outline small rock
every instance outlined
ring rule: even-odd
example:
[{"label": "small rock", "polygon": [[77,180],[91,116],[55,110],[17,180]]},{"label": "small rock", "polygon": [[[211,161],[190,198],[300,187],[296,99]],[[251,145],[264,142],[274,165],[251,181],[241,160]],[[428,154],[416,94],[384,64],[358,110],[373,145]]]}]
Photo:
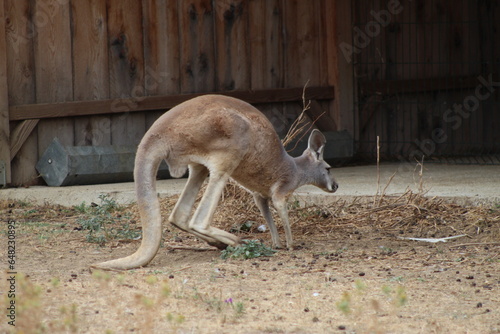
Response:
[{"label": "small rock", "polygon": [[259,226],[258,226],[257,230],[260,232],[266,232],[267,229],[265,225],[261,225]]}]

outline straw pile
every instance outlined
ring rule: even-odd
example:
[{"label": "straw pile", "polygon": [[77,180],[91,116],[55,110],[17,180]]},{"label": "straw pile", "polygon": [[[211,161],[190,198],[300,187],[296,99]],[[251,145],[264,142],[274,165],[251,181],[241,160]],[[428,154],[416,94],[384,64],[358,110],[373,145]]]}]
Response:
[{"label": "straw pile", "polygon": [[[434,238],[465,234],[476,237],[486,242],[495,242],[500,241],[500,204],[493,207],[479,206],[463,206],[451,203],[439,198],[433,198],[408,191],[399,197],[381,196],[370,199],[357,198],[349,202],[341,198],[333,203],[325,206],[313,205],[301,208],[297,203],[289,202],[289,214],[293,233],[299,235],[320,235],[327,236],[334,233],[365,232],[375,231],[395,235],[409,235],[413,237]],[[252,226],[248,232],[240,232],[251,234],[257,233],[257,227],[265,223],[250,194],[231,181],[226,187],[214,217],[213,225],[228,231],[238,230],[243,224],[250,222]],[[176,196],[161,200],[163,215],[168,216],[178,198]],[[273,209],[273,216],[282,234],[281,221]],[[200,192],[198,202],[204,192],[204,187]]]}]

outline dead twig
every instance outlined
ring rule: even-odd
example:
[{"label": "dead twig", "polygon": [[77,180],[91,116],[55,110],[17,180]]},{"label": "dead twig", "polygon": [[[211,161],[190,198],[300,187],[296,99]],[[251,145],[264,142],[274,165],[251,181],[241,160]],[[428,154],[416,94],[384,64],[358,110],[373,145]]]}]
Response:
[{"label": "dead twig", "polygon": [[297,139],[293,148],[287,150],[287,152],[293,151],[297,146],[298,144],[306,135],[313,127],[316,123],[325,113],[320,114],[317,118],[308,123],[306,117],[306,112],[310,109],[311,101],[306,101],[305,94],[307,86],[309,82],[308,80],[304,86],[302,94],[302,101],[303,107],[301,112],[297,118],[292,124],[289,129],[285,137],[282,141],[284,147],[288,146],[296,137],[300,136],[298,140]]},{"label": "dead twig", "polygon": [[165,248],[169,251],[180,250],[184,250],[200,252],[215,251],[218,249],[216,248],[211,248],[213,247],[208,248],[204,248],[187,246],[172,246],[170,245]]}]

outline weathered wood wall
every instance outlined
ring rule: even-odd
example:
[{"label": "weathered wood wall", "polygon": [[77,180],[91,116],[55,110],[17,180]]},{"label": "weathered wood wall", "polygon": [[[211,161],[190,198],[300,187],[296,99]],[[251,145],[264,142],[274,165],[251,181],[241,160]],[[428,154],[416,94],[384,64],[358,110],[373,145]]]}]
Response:
[{"label": "weathered wood wall", "polygon": [[[4,175],[0,180],[4,185],[7,181],[8,177],[10,182],[10,136],[8,106],[7,69],[7,57],[6,53],[0,51],[0,175]],[[0,31],[0,50],[5,50],[6,44],[5,32],[2,28]],[[4,17],[4,8],[0,6],[0,28],[2,23],[5,24]]]},{"label": "weathered wood wall", "polygon": [[[333,62],[337,57],[335,16],[345,17],[331,0],[298,1],[293,0],[90,0],[0,0],[0,16],[5,24],[5,35],[0,34],[0,94],[9,94],[8,101],[0,95],[0,122],[5,123],[0,128],[1,160],[12,160],[12,185],[38,183],[34,165],[55,136],[65,145],[137,144],[146,130],[164,110],[131,113],[148,97],[195,93],[303,87],[307,82],[309,86],[333,86],[338,79],[338,69],[342,62]],[[20,118],[18,112],[29,110],[35,104],[57,109],[56,103],[110,101],[110,113],[99,113],[77,117],[37,118],[36,112]],[[259,105],[281,132],[300,110],[300,103],[270,103]],[[340,113],[340,102],[321,100],[316,108],[327,111],[329,127],[352,129],[352,118]],[[10,110],[10,126],[6,126],[6,109]]]},{"label": "weathered wood wall", "polygon": [[394,158],[413,158],[422,156],[467,155],[495,153],[500,152],[500,90],[495,86],[492,93],[482,83],[482,78],[496,82],[500,80],[500,1],[449,0],[392,1],[380,0],[353,0],[353,41],[359,52],[354,54],[358,102],[358,122],[359,154],[373,156],[376,152],[376,138],[380,135],[382,155]]},{"label": "weathered wood wall", "polygon": [[[56,135],[64,145],[136,144],[155,119],[183,95],[211,92],[247,92],[246,98],[256,91],[258,105],[282,134],[301,109],[301,104],[288,96],[296,90],[282,92],[275,89],[300,88],[307,83],[320,98],[312,106],[311,115],[328,114],[317,124],[326,129],[349,130],[357,138],[359,153],[373,155],[376,151],[376,137],[380,135],[383,156],[408,158],[419,154],[442,155],[496,153],[500,152],[500,90],[496,84],[500,79],[500,19],[500,0],[430,0],[408,1],[384,0],[141,0],[0,0],[0,22],[6,28],[0,31],[0,161],[7,161],[7,180],[14,185],[39,183],[34,165]],[[479,87],[480,96],[491,93],[476,106],[472,105],[482,78],[494,82],[494,87]],[[346,54],[346,44],[356,51],[350,57]],[[324,94],[323,88],[332,88],[335,92]],[[267,89],[272,96],[262,98]],[[397,10],[388,17],[386,11]],[[360,37],[359,30],[369,37]]]}]

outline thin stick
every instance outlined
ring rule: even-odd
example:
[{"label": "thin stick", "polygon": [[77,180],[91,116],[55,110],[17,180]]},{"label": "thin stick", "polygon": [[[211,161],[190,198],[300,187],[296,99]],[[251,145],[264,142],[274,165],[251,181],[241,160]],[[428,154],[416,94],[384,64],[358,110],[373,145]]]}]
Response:
[{"label": "thin stick", "polygon": [[169,250],[184,250],[200,252],[215,251],[218,249],[216,248],[201,248],[197,247],[181,246],[167,246],[166,248]]},{"label": "thin stick", "polygon": [[416,167],[417,169],[419,165],[420,167],[419,176],[418,193],[419,195],[423,195],[424,194],[423,185],[423,170],[424,160],[424,156],[422,156],[422,160],[421,161],[417,161],[417,167]]},{"label": "thin stick", "polygon": [[378,203],[378,205],[380,205],[382,200],[385,195],[386,191],[388,187],[391,183],[394,177],[396,176],[397,172],[396,170],[389,179],[384,188],[380,196]]}]

